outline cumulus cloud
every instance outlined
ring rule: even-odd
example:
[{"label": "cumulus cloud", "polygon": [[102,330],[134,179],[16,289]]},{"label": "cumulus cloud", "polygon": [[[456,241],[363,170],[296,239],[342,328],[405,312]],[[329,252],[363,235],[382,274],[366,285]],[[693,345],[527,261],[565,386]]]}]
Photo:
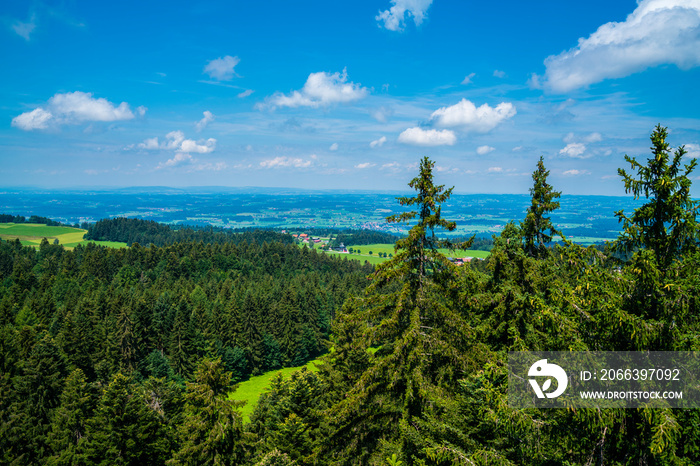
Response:
[{"label": "cumulus cloud", "polygon": [[[103,98],[93,98],[93,94],[77,91],[72,93],[56,94],[50,98],[45,108],[39,107],[29,112],[23,113],[12,120],[12,126],[25,130],[46,129],[51,125],[78,124],[85,122],[109,122],[133,119],[135,117],[128,104],[124,102],[117,106]],[[137,113],[142,116],[146,113],[146,107],[138,107]]]},{"label": "cumulus cloud", "polygon": [[358,84],[347,81],[347,72],[345,67],[341,73],[337,72],[332,74],[324,72],[311,73],[302,89],[298,91],[294,91],[288,95],[277,93],[266,99],[265,104],[257,105],[260,109],[267,107],[273,109],[277,107],[308,107],[317,108],[339,103],[348,103],[362,99],[368,95],[369,90]]},{"label": "cumulus cloud", "polygon": [[494,70],[493,75],[495,77],[500,78],[504,78],[506,75],[507,74],[503,71],[499,70]]},{"label": "cumulus cloud", "polygon": [[437,130],[433,129],[425,130],[419,127],[415,127],[407,129],[400,134],[398,138],[399,142],[406,144],[421,146],[429,146],[454,145],[456,141],[456,137],[453,131],[447,130]]},{"label": "cumulus cloud", "polygon": [[337,151],[338,147],[339,147],[337,143],[333,143],[329,148],[330,151]]},{"label": "cumulus cloud", "polygon": [[563,172],[563,175],[568,176],[588,175],[590,172],[586,170],[570,169],[572,170],[567,170]]},{"label": "cumulus cloud", "polygon": [[487,145],[482,145],[484,146],[479,146],[476,150],[477,154],[482,155],[488,154],[489,153],[495,150],[495,148]]},{"label": "cumulus cloud", "polygon": [[28,131],[36,129],[46,129],[53,117],[52,113],[40,107],[32,111],[23,113],[12,120],[12,126],[16,127],[23,130]]},{"label": "cumulus cloud", "polygon": [[235,76],[237,76],[235,72],[235,66],[241,61],[237,56],[233,57],[227,55],[227,56],[222,57],[209,61],[202,72],[209,75],[213,79],[220,81],[229,81]]},{"label": "cumulus cloud", "polygon": [[190,154],[184,153],[177,153],[174,157],[170,159],[165,162],[159,164],[155,169],[171,168],[185,164],[193,163],[194,159]]},{"label": "cumulus cloud", "polygon": [[430,121],[435,125],[441,127],[459,127],[463,130],[484,133],[490,131],[504,121],[512,117],[517,113],[513,103],[503,102],[499,104],[494,108],[485,103],[477,108],[470,100],[463,99],[455,105],[448,107],[442,107],[431,114]]},{"label": "cumulus cloud", "polygon": [[686,144],[685,147],[687,154],[690,158],[700,158],[700,144]]},{"label": "cumulus cloud", "polygon": [[158,137],[149,138],[138,144],[137,148],[148,150],[172,150],[181,153],[198,153],[202,154],[214,152],[217,140],[213,138],[197,140],[187,139],[182,131],[173,131],[166,134],[164,141],[159,142]]},{"label": "cumulus cloud", "polygon": [[207,125],[215,119],[213,113],[209,111],[204,111],[203,114],[203,118],[196,123],[195,124],[195,128],[197,132],[200,132],[207,127]]},{"label": "cumulus cloud", "polygon": [[641,0],[634,11],[622,22],[608,22],[587,38],[580,38],[577,46],[560,54],[548,57],[545,61],[546,70],[543,78],[533,76],[532,83],[556,93],[564,93],[612,78],[622,78],[654,66],[673,64],[682,69],[687,69],[700,65],[700,3],[696,0]]},{"label": "cumulus cloud", "polygon": [[[265,160],[259,163],[262,168],[294,167],[292,168],[306,168],[312,165],[312,160],[305,160],[301,158],[295,158],[280,156],[273,159]],[[312,158],[316,158],[313,155]]]},{"label": "cumulus cloud", "polygon": [[386,141],[388,139],[384,136],[383,136],[378,139],[370,142],[370,144],[369,144],[371,148],[381,147]]},{"label": "cumulus cloud", "polygon": [[562,155],[574,158],[586,158],[589,156],[585,155],[587,147],[582,143],[568,143],[564,148],[559,151],[559,154]]},{"label": "cumulus cloud", "polygon": [[159,144],[157,136],[152,138],[145,139],[142,143],[138,144],[138,147],[144,149],[148,150],[152,150],[159,149]]},{"label": "cumulus cloud", "polygon": [[603,139],[602,135],[598,132],[594,132],[582,137],[576,136],[573,132],[569,132],[564,138],[564,142],[568,143],[577,142],[594,143],[602,141]]},{"label": "cumulus cloud", "polygon": [[366,163],[362,163],[355,165],[355,168],[358,169],[363,169],[370,168],[376,166],[376,164],[375,164],[367,162]]},{"label": "cumulus cloud", "polygon": [[412,17],[416,26],[420,26],[425,18],[428,9],[432,3],[432,0],[391,0],[392,7],[389,10],[381,11],[374,19],[379,22],[379,26],[392,31],[403,31],[407,19]]},{"label": "cumulus cloud", "polygon": [[238,98],[244,98],[249,96],[254,92],[252,89],[248,89],[238,94],[237,95]]},{"label": "cumulus cloud", "polygon": [[463,85],[467,85],[471,83],[472,83],[472,79],[477,75],[473,72],[466,76],[465,77],[461,83]]},{"label": "cumulus cloud", "polygon": [[487,171],[491,173],[498,173],[503,172],[503,168],[501,167],[489,167]]}]

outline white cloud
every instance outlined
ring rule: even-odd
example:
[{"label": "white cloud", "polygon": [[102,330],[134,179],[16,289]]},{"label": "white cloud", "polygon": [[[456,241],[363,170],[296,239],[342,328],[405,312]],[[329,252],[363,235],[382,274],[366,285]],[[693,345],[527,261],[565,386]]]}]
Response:
[{"label": "white cloud", "polygon": [[148,150],[152,150],[159,149],[159,144],[157,136],[152,138],[145,139],[142,143],[138,144],[138,147],[144,149]]},{"label": "white cloud", "polygon": [[361,163],[355,166],[356,169],[363,169],[370,168],[376,166],[376,164],[375,164],[367,162],[365,163]]},{"label": "white cloud", "polygon": [[66,121],[100,121],[107,122],[132,119],[134,116],[126,102],[123,102],[117,107],[105,99],[101,98],[94,99],[91,93],[86,93],[78,91],[72,93],[58,94],[54,95],[49,101],[49,107],[55,115],[62,115]]},{"label": "white cloud", "polygon": [[495,77],[500,78],[504,78],[506,75],[507,74],[503,71],[498,70],[494,70],[493,75]]},{"label": "white cloud", "polygon": [[172,150],[181,153],[191,153],[191,152],[203,154],[213,152],[216,147],[216,139],[212,138],[197,141],[190,139],[186,139],[183,131],[173,131],[166,134],[165,141],[159,143],[158,137],[149,138],[138,144],[137,148],[148,150]]},{"label": "white cloud", "polygon": [[583,138],[584,141],[588,143],[592,143],[599,142],[603,139],[601,134],[597,132],[595,132]]},{"label": "white cloud", "polygon": [[567,176],[571,176],[584,175],[590,174],[590,172],[586,170],[571,169],[563,172],[563,175]]},{"label": "white cloud", "polygon": [[238,98],[244,98],[249,96],[254,92],[252,89],[248,89],[242,92],[237,95]]},{"label": "white cloud", "polygon": [[190,154],[184,153],[177,153],[173,158],[168,160],[165,162],[159,164],[156,168],[157,169],[170,168],[185,164],[188,164],[194,162],[193,158]]},{"label": "white cloud", "polygon": [[347,82],[347,72],[345,67],[342,73],[337,72],[332,74],[324,72],[311,73],[301,91],[294,91],[288,95],[277,93],[267,99],[265,104],[256,106],[261,109],[267,107],[274,109],[278,107],[301,107],[305,106],[315,108],[338,103],[347,103],[359,100],[367,96],[370,90],[352,82]]},{"label": "white cloud", "polygon": [[651,67],[667,64],[674,64],[684,70],[700,65],[700,2],[696,0],[640,0],[635,10],[622,22],[608,22],[587,38],[580,38],[577,46],[558,55],[548,57],[545,61],[546,70],[543,81],[534,76],[533,84],[539,82],[547,89],[557,93],[564,93],[608,79],[625,77]]},{"label": "white cloud", "polygon": [[183,141],[179,150],[183,152],[192,152],[204,154],[205,153],[209,153],[214,151],[216,146],[216,139],[210,138],[202,142],[198,143],[191,139],[187,139]]},{"label": "white cloud", "polygon": [[402,31],[405,25],[406,17],[412,17],[416,26],[421,25],[433,0],[391,0],[392,5],[389,10],[381,11],[374,19],[379,22],[379,26],[392,31]]},{"label": "white cloud", "polygon": [[53,116],[51,113],[40,107],[32,111],[23,113],[12,120],[12,126],[16,127],[23,130],[28,131],[36,129],[46,129]]},{"label": "white cloud", "polygon": [[371,148],[381,147],[386,141],[388,139],[384,136],[383,136],[379,138],[379,139],[371,141],[369,145],[370,145]]},{"label": "white cloud", "polygon": [[391,172],[397,172],[401,169],[401,165],[397,162],[392,162],[390,163],[386,163],[382,165],[381,169],[393,171]]},{"label": "white cloud", "polygon": [[383,106],[379,108],[373,110],[369,113],[374,119],[381,123],[385,123],[389,120],[387,119],[392,116],[394,112],[391,108],[388,108]]},{"label": "white cloud", "polygon": [[454,145],[456,141],[456,137],[453,131],[447,130],[437,130],[433,129],[425,130],[419,127],[414,127],[412,128],[408,128],[399,135],[398,140],[400,143],[422,146]]},{"label": "white cloud", "polygon": [[304,160],[301,158],[297,158],[285,157],[281,156],[271,159],[260,162],[260,166],[263,168],[292,167],[297,168],[306,168],[312,165],[312,160]]},{"label": "white cloud", "polygon": [[587,147],[582,143],[568,143],[567,146],[559,151],[559,154],[567,156],[574,158],[588,158],[585,154]]},{"label": "white cloud", "polygon": [[471,83],[472,83],[472,79],[477,75],[473,72],[471,73],[465,77],[461,83],[463,85],[467,85]]},{"label": "white cloud", "polygon": [[484,146],[479,146],[476,150],[477,154],[482,155],[488,154],[489,153],[495,150],[495,148],[487,145],[482,145]]},{"label": "white cloud", "polygon": [[330,151],[337,151],[338,147],[339,147],[337,143],[333,143],[329,148]]},{"label": "white cloud", "polygon": [[166,134],[167,143],[166,141],[161,148],[167,149],[178,150],[185,138],[183,131],[173,131]]},{"label": "white cloud", "polygon": [[687,156],[691,158],[700,158],[700,144],[685,144],[685,148],[687,152]]},{"label": "white cloud", "polygon": [[241,61],[238,57],[232,57],[228,55],[209,61],[202,72],[209,75],[213,79],[220,81],[230,81],[236,74],[234,70],[235,66]]},{"label": "white cloud", "polygon": [[196,123],[195,124],[195,131],[200,132],[207,127],[207,126],[210,122],[214,121],[215,118],[212,112],[208,111],[204,111],[203,114],[204,115],[202,119]]},{"label": "white cloud", "polygon": [[[73,124],[79,124],[85,122],[109,122],[133,119],[134,115],[126,102],[122,102],[119,106],[115,106],[104,98],[93,98],[91,93],[77,92],[57,94],[50,98],[45,108],[39,107],[30,112],[26,112],[12,119],[12,125],[24,130],[45,129],[50,125]],[[141,115],[145,114],[146,107],[139,107],[136,112]]]},{"label": "white cloud", "polygon": [[590,133],[589,135],[581,137],[577,137],[573,132],[569,132],[564,138],[564,142],[569,143],[582,141],[586,143],[592,143],[599,142],[603,140],[603,138],[601,134],[597,132]]},{"label": "white cloud", "polygon": [[498,173],[503,172],[503,168],[501,167],[489,167],[487,171],[491,173]]},{"label": "white cloud", "polygon": [[16,20],[10,25],[13,31],[26,40],[29,41],[32,33],[36,27],[37,22],[37,18],[35,13],[33,13],[27,22]]},{"label": "white cloud", "polygon": [[436,126],[443,127],[460,127],[464,130],[484,133],[491,130],[504,121],[512,117],[516,114],[516,109],[512,103],[503,102],[499,104],[494,108],[485,103],[477,108],[471,101],[463,99],[455,105],[448,107],[443,107],[432,113],[430,119]]}]

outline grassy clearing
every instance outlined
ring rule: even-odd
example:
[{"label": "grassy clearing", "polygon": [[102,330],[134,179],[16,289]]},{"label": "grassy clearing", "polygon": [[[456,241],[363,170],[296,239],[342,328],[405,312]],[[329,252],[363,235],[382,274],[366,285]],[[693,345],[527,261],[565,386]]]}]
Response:
[{"label": "grassy clearing", "polygon": [[[353,246],[349,246],[348,249],[353,248],[353,254],[338,253],[330,251],[328,253],[344,256],[349,260],[369,261],[372,264],[377,265],[390,259],[388,258],[379,258],[378,253],[394,254],[394,244],[387,243]],[[460,258],[467,257],[486,258],[490,254],[488,251],[470,250],[463,250],[451,251],[447,249],[441,249],[438,251],[448,257]],[[371,250],[372,254],[368,254]]]},{"label": "grassy clearing", "polygon": [[79,244],[86,245],[91,242],[99,245],[116,248],[127,247],[126,243],[121,243],[105,241],[88,241],[83,239],[88,230],[67,227],[47,226],[44,224],[20,224],[9,223],[5,224],[0,224],[0,238],[4,240],[12,240],[19,239],[22,244],[26,246],[39,247],[44,237],[52,244],[56,238],[59,243],[68,249],[72,249]]},{"label": "grassy clearing", "polygon": [[235,391],[229,394],[229,399],[244,401],[247,403],[240,409],[243,415],[244,423],[249,422],[249,417],[253,411],[261,394],[268,389],[273,378],[280,374],[284,377],[288,377],[294,372],[299,370],[304,366],[310,371],[318,371],[317,365],[321,364],[320,359],[315,359],[303,366],[287,368],[267,372],[259,376],[252,377],[248,380],[240,383]]}]

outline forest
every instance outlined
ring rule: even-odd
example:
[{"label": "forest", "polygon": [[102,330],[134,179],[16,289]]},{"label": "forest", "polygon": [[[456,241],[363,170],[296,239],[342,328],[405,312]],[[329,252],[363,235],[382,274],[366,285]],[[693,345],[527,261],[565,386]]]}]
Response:
[{"label": "forest", "polygon": [[[684,148],[669,148],[666,129],[658,125],[651,134],[652,154],[645,161],[626,156],[630,168],[617,171],[628,193],[646,202],[633,212],[617,211],[623,233],[604,248],[585,247],[569,242],[550,220],[561,193],[550,184],[543,157],[532,172],[531,203],[522,219],[511,221],[493,241],[490,257],[476,267],[452,265],[437,249],[471,247],[474,238],[450,241],[444,235],[457,227],[440,212],[453,191],[433,182],[434,161],[423,157],[418,174],[409,184],[416,195],[398,198],[402,213],[387,217],[387,222],[412,224],[409,234],[396,240],[394,257],[376,267],[330,257],[284,242],[270,232],[220,236],[209,242],[196,238],[116,249],[82,245],[71,251],[45,242],[36,250],[11,241],[0,243],[0,462],[6,464],[215,465],[692,465],[700,463],[700,411],[689,409],[512,409],[507,400],[507,351],[699,351],[700,266],[698,204],[689,194],[696,160],[686,161]],[[325,353],[319,372],[299,371],[288,379],[276,378],[245,425],[231,393],[238,381],[272,368],[293,365]]]}]

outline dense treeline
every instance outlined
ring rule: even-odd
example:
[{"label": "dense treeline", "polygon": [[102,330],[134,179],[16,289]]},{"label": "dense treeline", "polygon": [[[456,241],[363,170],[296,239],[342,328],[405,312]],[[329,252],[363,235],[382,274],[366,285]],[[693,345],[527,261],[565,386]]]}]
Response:
[{"label": "dense treeline", "polygon": [[0,214],[0,223],[14,223],[19,224],[23,223],[38,224],[45,224],[48,226],[65,226],[63,223],[44,217],[33,215],[28,218],[28,219],[24,216],[18,215],[4,214]]},{"label": "dense treeline", "polygon": [[[581,465],[604,464],[687,465],[700,463],[700,410],[659,408],[617,409],[511,409],[507,397],[507,352],[533,350],[564,351],[700,351],[700,235],[696,219],[698,203],[689,198],[690,174],[696,165],[694,160],[682,168],[683,147],[671,154],[664,128],[657,127],[652,136],[654,154],[645,165],[628,157],[635,174],[619,171],[629,192],[648,201],[633,213],[617,212],[625,228],[619,239],[605,250],[571,244],[548,246],[558,232],[547,215],[558,208],[558,194],[548,182],[542,158],[533,174],[532,203],[521,222],[510,222],[496,241],[483,270],[451,266],[430,247],[435,227],[454,228],[440,217],[440,203],[449,192],[432,184],[432,161],[423,160],[420,176],[411,182],[418,194],[404,202],[415,206],[420,221],[400,244],[398,255],[378,267],[366,294],[349,300],[333,325],[334,350],[319,374],[303,373],[292,379],[276,381],[257,407],[250,429],[263,445],[257,456],[266,464],[376,464]],[[373,355],[366,350],[379,346]]]},{"label": "dense treeline", "polygon": [[[170,429],[197,414],[187,414],[190,399],[189,380],[197,383],[198,365],[207,365],[207,357],[220,362],[209,371],[233,374],[236,380],[271,369],[301,364],[323,352],[334,313],[349,295],[360,292],[372,267],[319,254],[312,250],[278,242],[267,243],[268,232],[249,233],[257,242],[207,244],[190,242],[161,247],[104,248],[91,244],[70,250],[44,241],[38,251],[14,241],[0,243],[0,447],[2,463],[15,461],[20,464],[93,462],[143,464],[158,464],[172,456],[172,450],[183,446]],[[129,451],[132,460],[112,458],[114,447],[123,455],[135,436],[146,436],[143,452]],[[121,434],[108,431],[113,423],[125,423]],[[64,457],[68,449],[83,459]],[[119,435],[121,446],[112,444]]]},{"label": "dense treeline", "polygon": [[385,232],[370,230],[364,230],[349,229],[345,230],[330,230],[329,233],[335,235],[330,244],[331,247],[339,247],[341,243],[347,246],[364,245],[382,243],[393,243],[401,236]]},{"label": "dense treeline", "polygon": [[[634,174],[619,170],[629,192],[648,201],[633,213],[617,212],[624,233],[605,250],[571,244],[549,246],[558,232],[548,216],[560,206],[541,158],[534,172],[531,204],[522,220],[510,222],[495,239],[491,255],[482,269],[455,266],[437,250],[447,245],[435,232],[455,230],[456,224],[441,217],[441,207],[452,191],[433,183],[433,161],[422,159],[419,175],[408,184],[418,192],[398,202],[414,209],[387,219],[414,225],[407,236],[398,240],[395,257],[377,266],[367,282],[357,264],[331,262],[307,249],[288,250],[302,268],[286,268],[279,244],[212,245],[190,244],[109,252],[98,248],[79,248],[73,253],[45,243],[38,253],[14,243],[0,245],[2,376],[0,380],[0,450],[3,462],[60,464],[443,465],[691,465],[700,463],[700,410],[651,407],[632,409],[512,409],[507,402],[507,351],[700,351],[700,229],[696,221],[697,204],[688,193],[695,160],[682,167],[683,147],[671,153],[660,125],[652,134],[653,154],[645,165],[627,157]],[[347,267],[344,304],[332,320],[331,347],[319,372],[300,371],[288,379],[276,378],[244,427],[236,403],[227,398],[233,378],[240,377],[241,356],[248,368],[275,367],[274,355],[291,360],[283,335],[291,312],[297,352],[313,339],[314,323],[307,320],[332,308],[304,302],[302,288],[333,281],[333,274],[317,281],[310,278],[328,267]],[[266,309],[276,323],[248,332],[247,316],[256,316],[256,309]],[[294,286],[273,280],[282,269],[307,274]],[[341,302],[333,287],[306,294]],[[199,251],[224,251],[227,247],[236,252],[215,260]],[[253,265],[238,257],[267,248]],[[267,309],[262,304],[270,290],[279,290]],[[240,265],[223,274],[222,260]],[[281,259],[264,262],[273,249]],[[148,254],[163,254],[150,262]]]},{"label": "dense treeline", "polygon": [[154,221],[131,218],[118,217],[113,219],[104,219],[90,225],[85,236],[85,240],[124,242],[130,246],[135,243],[146,245],[152,244],[159,246],[185,242],[197,242],[222,244],[226,243],[257,242],[278,242],[288,244],[293,242],[292,237],[269,230],[225,230],[220,228],[183,226],[174,228]]}]

